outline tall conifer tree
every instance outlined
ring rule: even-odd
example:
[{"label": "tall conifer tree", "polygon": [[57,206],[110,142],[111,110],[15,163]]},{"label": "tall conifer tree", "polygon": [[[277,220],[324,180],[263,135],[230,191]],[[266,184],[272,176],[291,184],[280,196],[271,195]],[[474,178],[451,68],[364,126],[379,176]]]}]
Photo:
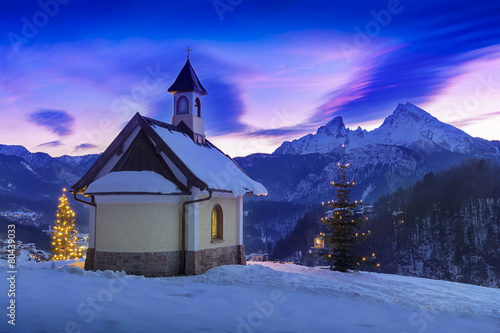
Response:
[{"label": "tall conifer tree", "polygon": [[367,223],[367,219],[362,217],[354,218],[356,207],[361,204],[356,201],[351,202],[351,192],[356,182],[347,180],[347,175],[349,164],[345,162],[345,156],[344,145],[342,145],[342,158],[341,163],[338,163],[339,175],[339,182],[329,182],[335,189],[335,193],[336,199],[324,204],[330,207],[332,214],[330,218],[323,218],[320,222],[326,225],[327,231],[323,236],[328,250],[322,255],[330,264],[330,269],[343,272],[351,270],[357,271],[364,265],[370,266],[375,265],[372,260],[376,257],[373,253],[369,258],[359,255],[358,245],[363,241],[370,236],[370,232],[364,233],[360,231]]},{"label": "tall conifer tree", "polygon": [[77,243],[79,239],[78,233],[78,229],[75,223],[76,219],[74,211],[70,207],[65,193],[66,189],[63,189],[63,195],[58,199],[60,201],[56,215],[56,224],[53,228],[52,235],[52,260],[63,260],[79,258],[82,256],[82,252]]}]

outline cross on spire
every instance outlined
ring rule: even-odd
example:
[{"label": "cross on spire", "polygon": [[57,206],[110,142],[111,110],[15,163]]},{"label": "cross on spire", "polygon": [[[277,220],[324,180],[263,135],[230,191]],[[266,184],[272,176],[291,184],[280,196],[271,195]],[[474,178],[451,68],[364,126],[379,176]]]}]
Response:
[{"label": "cross on spire", "polygon": [[189,53],[192,52],[192,49],[190,49],[189,45],[185,51],[186,53],[187,51],[187,59],[189,59]]}]

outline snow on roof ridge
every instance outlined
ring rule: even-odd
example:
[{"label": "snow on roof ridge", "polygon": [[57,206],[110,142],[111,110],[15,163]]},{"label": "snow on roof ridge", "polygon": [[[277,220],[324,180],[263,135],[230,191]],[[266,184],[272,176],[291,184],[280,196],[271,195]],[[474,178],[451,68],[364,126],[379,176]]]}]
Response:
[{"label": "snow on roof ridge", "polygon": [[165,194],[182,193],[175,184],[153,171],[114,171],[116,172],[111,172],[91,183],[85,191],[85,194],[120,193],[156,193]]},{"label": "snow on roof ridge", "polygon": [[253,180],[228,156],[207,140],[207,144],[203,145],[197,144],[187,135],[183,132],[169,131],[164,128],[158,126],[153,125],[151,126],[173,152],[186,166],[193,174],[206,184],[210,189],[215,190],[230,191],[236,196],[240,196],[249,192],[258,195],[267,195],[267,189],[261,184]]}]

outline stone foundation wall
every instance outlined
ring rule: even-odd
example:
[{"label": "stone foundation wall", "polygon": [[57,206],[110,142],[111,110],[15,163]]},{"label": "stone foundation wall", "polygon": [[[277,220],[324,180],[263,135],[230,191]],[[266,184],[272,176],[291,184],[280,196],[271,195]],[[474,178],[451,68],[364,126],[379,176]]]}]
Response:
[{"label": "stone foundation wall", "polygon": [[128,274],[137,275],[143,275],[147,277],[169,276],[178,275],[181,273],[180,266],[180,251],[156,252],[139,252],[135,253],[119,252],[95,251],[93,270],[103,270],[124,271]]},{"label": "stone foundation wall", "polygon": [[186,259],[186,275],[196,275],[201,274],[212,268],[223,265],[237,264],[246,265],[245,253],[243,245],[236,245],[232,246],[220,247],[195,251],[188,251]]},{"label": "stone foundation wall", "polygon": [[[137,275],[143,275],[147,277],[170,276],[180,275],[182,273],[180,265],[181,259],[181,251],[157,252],[143,252],[131,253],[119,252],[97,251],[94,249],[88,249],[85,264],[85,270],[101,270],[124,271],[128,274]],[[246,265],[244,245],[235,245],[195,251],[188,251],[186,257],[186,275],[196,275],[201,274],[212,268],[223,265],[237,264]]]}]

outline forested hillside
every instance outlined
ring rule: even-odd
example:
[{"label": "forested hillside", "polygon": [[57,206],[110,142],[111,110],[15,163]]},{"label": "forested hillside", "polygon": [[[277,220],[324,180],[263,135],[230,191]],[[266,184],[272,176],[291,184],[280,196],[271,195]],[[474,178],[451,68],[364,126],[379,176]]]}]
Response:
[{"label": "forested hillside", "polygon": [[466,162],[445,172],[426,174],[423,179],[410,188],[400,189],[391,195],[380,198],[375,205],[376,216],[372,220],[372,228],[375,234],[370,243],[378,252],[378,256],[386,272],[435,278],[483,285],[500,287],[500,166],[495,162],[474,159]]},{"label": "forested hillside", "polygon": [[[469,283],[500,288],[500,166],[494,161],[472,159],[446,171],[435,173],[429,173],[411,187],[401,188],[392,194],[383,196],[374,205],[373,213],[369,215],[372,236],[363,246],[365,251],[374,251],[377,255],[377,262],[381,263],[381,272],[424,277]],[[307,214],[299,220],[296,227],[288,237],[278,242],[274,252],[276,258],[284,259],[297,250],[305,254],[312,245],[312,237],[320,231],[321,227],[317,220],[324,212],[316,211]],[[302,262],[312,261],[304,255]]]}]

